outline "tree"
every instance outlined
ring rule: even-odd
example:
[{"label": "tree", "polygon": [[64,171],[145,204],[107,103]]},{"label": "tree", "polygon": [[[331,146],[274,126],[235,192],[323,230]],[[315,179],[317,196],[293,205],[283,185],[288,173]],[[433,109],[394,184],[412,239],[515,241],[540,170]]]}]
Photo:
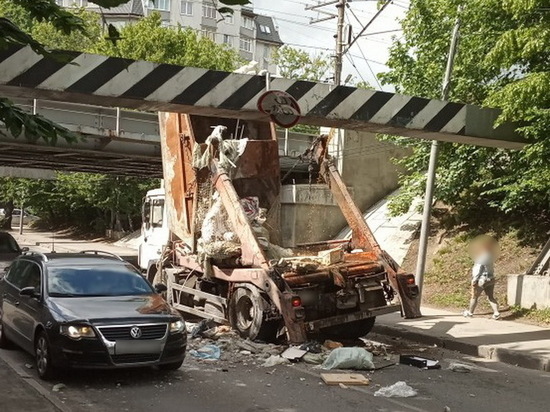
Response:
[{"label": "tree", "polygon": [[219,70],[230,71],[234,70],[240,60],[235,50],[223,45],[218,45],[208,38],[201,36],[191,29],[182,27],[168,28],[162,26],[161,14],[155,12],[134,24],[123,27],[120,32],[121,39],[115,43],[103,38],[97,45],[89,50],[94,53],[121,57],[138,60],[145,60],[154,62],[196,67]]},{"label": "tree", "polygon": [[323,54],[313,56],[302,50],[288,46],[283,46],[274,52],[273,59],[278,68],[280,76],[290,79],[314,81],[316,82],[328,80],[327,75],[330,72],[331,64],[330,60]]},{"label": "tree", "polygon": [[[452,78],[451,101],[500,107],[504,111],[499,121],[512,120],[520,123],[519,131],[531,142],[521,151],[511,151],[448,143],[442,144],[438,169],[446,171],[437,175],[436,197],[464,213],[506,213],[527,218],[536,216],[548,219],[550,200],[550,112],[550,13],[544,9],[545,0],[419,0],[413,2],[402,24],[403,40],[394,40],[388,63],[390,71],[380,77],[385,84],[393,84],[398,92],[430,98],[439,98],[452,27],[459,4],[464,4],[459,46]],[[414,196],[423,193],[430,143],[412,139],[390,137],[394,142],[413,148],[413,153],[399,162],[407,172],[401,176],[402,193],[393,204],[395,213],[405,210]]]}]

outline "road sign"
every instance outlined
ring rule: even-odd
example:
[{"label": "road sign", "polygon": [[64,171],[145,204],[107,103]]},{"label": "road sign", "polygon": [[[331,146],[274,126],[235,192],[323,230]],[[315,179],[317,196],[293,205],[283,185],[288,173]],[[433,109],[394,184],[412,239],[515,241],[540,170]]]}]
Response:
[{"label": "road sign", "polygon": [[295,125],[299,120],[301,116],[300,108],[296,100],[289,94],[283,91],[277,90],[270,90],[261,95],[257,104],[258,110],[269,115],[272,121],[278,125],[285,128],[289,128]]}]

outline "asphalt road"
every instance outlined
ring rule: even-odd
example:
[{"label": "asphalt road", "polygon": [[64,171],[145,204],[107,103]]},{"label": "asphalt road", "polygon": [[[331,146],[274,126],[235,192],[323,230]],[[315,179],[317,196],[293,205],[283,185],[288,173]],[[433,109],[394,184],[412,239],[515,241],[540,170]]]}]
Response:
[{"label": "asphalt road", "polygon": [[[397,346],[396,352],[415,353],[441,360],[443,368],[439,370],[424,370],[398,364],[369,374],[372,385],[363,387],[326,386],[319,378],[321,371],[310,365],[298,364],[264,369],[253,355],[246,361],[199,362],[189,356],[181,370],[168,373],[150,369],[141,369],[106,371],[73,371],[50,383],[39,381],[35,370],[24,367],[32,362],[32,357],[18,350],[0,350],[0,357],[27,376],[26,381],[36,386],[64,412],[99,411],[163,411],[221,411],[270,412],[343,411],[445,411],[447,406],[452,411],[468,411],[527,412],[548,411],[550,407],[550,374],[464,356],[454,352],[378,337]],[[20,384],[14,393],[9,385],[3,383],[0,387],[0,410],[8,412],[37,411],[51,411],[51,405],[42,398],[42,404],[27,398],[25,402],[14,402],[24,389]],[[374,397],[373,393],[382,386],[390,385],[398,381],[405,381],[419,392],[416,397],[404,399]],[[449,363],[457,360],[473,365],[474,369],[469,373],[457,373],[448,369]],[[62,382],[67,386],[60,392],[52,392],[53,384]],[[10,378],[0,363],[2,383]],[[27,391],[36,393],[35,389],[27,384]],[[383,358],[376,357],[376,361],[385,362]]]}]

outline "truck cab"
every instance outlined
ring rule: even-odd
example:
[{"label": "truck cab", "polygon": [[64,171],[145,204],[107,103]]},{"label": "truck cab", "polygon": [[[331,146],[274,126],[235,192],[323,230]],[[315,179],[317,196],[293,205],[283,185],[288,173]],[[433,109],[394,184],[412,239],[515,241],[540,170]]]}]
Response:
[{"label": "truck cab", "polygon": [[162,187],[148,191],[143,201],[142,208],[141,242],[138,251],[138,263],[140,268],[152,283],[156,273],[157,263],[161,256],[163,249],[167,246],[170,236],[170,232],[167,217],[165,202],[165,191]]}]

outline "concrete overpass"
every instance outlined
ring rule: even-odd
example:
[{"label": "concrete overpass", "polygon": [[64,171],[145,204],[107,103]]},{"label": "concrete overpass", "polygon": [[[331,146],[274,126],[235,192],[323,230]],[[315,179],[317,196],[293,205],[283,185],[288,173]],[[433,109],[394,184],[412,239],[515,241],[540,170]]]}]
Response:
[{"label": "concrete overpass", "polygon": [[[28,47],[11,47],[0,52],[0,95],[11,97],[48,99],[68,102],[117,106],[152,111],[172,111],[203,115],[249,119],[268,120],[267,116],[257,110],[257,99],[265,90],[265,79],[262,77],[139,61],[67,51],[73,60],[68,63],[41,56]],[[505,148],[521,148],[526,142],[515,133],[515,125],[507,124],[492,128],[500,111],[474,106],[343,86],[333,88],[329,85],[285,79],[274,79],[270,88],[286,91],[298,101],[302,114],[301,123],[399,135],[409,137]]]},{"label": "concrete overpass", "polygon": [[[20,107],[31,113],[39,114],[80,135],[82,139],[73,145],[61,140],[54,146],[46,144],[43,140],[29,141],[23,137],[15,138],[6,130],[0,126],[0,176],[11,176],[50,179],[55,177],[51,169],[70,172],[88,172],[135,176],[162,177],[162,171],[158,117],[156,113],[141,112],[98,106],[33,99],[16,98],[12,100]],[[313,137],[306,134],[279,132],[279,153],[281,157],[281,167],[284,172],[294,166],[297,157],[309,147]],[[307,165],[299,165],[293,170],[307,172]]]}]

